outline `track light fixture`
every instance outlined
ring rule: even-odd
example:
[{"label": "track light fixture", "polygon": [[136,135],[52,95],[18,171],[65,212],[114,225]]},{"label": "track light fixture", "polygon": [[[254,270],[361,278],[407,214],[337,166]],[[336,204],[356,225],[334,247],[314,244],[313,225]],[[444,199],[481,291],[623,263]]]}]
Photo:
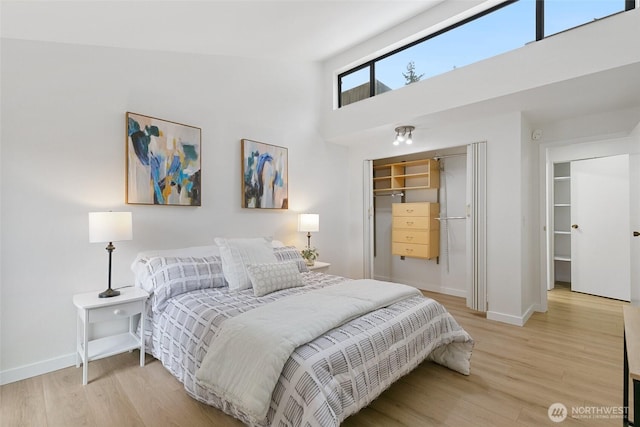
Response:
[{"label": "track light fixture", "polygon": [[398,145],[402,142],[405,142],[407,145],[412,144],[412,132],[416,128],[413,126],[400,126],[395,128],[396,136],[395,140],[393,141],[393,145]]}]

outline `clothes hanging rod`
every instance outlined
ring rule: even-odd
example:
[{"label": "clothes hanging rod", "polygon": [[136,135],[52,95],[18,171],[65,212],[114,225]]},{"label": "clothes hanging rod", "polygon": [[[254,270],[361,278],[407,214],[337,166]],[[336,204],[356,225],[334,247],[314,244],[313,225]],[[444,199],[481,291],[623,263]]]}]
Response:
[{"label": "clothes hanging rod", "polygon": [[439,160],[444,158],[455,157],[465,156],[468,154],[464,153],[457,153],[459,154],[441,155],[437,155],[433,157],[435,160]]},{"label": "clothes hanging rod", "polygon": [[381,194],[374,194],[374,197],[384,197],[389,196],[393,197],[400,196],[404,196],[404,193],[400,192],[401,193],[397,193]]},{"label": "clothes hanging rod", "polygon": [[440,218],[442,217],[437,217],[434,219],[442,221],[445,220],[462,219],[466,219],[466,217],[464,216],[456,216],[454,217],[446,217]]}]

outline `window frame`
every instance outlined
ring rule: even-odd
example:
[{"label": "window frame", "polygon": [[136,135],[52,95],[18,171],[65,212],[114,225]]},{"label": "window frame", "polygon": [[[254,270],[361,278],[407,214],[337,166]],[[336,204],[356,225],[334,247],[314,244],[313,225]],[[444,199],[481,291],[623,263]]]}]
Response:
[{"label": "window frame", "polygon": [[[375,74],[376,63],[401,52],[445,33],[510,5],[520,0],[507,0],[485,10],[464,19],[435,32],[402,46],[341,73],[337,74],[338,105],[338,109],[343,107],[342,102],[342,79],[346,76],[361,70],[369,66],[369,96],[360,100],[371,98],[376,95],[376,83]],[[588,22],[572,27],[556,33],[545,36],[544,23],[544,6],[545,0],[535,0],[535,41],[539,41],[559,33],[590,23]],[[636,8],[636,0],[618,0],[624,3],[624,9],[601,18],[601,19],[634,9]],[[351,104],[359,101],[354,101]]]}]

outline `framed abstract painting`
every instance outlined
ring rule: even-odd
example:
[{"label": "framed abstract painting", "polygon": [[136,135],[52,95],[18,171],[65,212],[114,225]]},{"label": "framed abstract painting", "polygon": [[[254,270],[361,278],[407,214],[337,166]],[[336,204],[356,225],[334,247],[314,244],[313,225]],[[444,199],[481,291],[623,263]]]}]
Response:
[{"label": "framed abstract painting", "polygon": [[268,209],[288,209],[288,152],[287,148],[276,146],[246,139],[241,139],[242,170],[242,208]]},{"label": "framed abstract painting", "polygon": [[180,206],[201,206],[201,129],[195,127],[129,112],[126,112],[126,203],[133,204],[165,205]]}]

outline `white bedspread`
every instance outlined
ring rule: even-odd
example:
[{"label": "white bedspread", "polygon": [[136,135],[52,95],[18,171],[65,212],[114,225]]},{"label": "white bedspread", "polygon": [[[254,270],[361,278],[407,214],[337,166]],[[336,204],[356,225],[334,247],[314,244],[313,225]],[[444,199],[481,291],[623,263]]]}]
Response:
[{"label": "white bedspread", "polygon": [[323,333],[367,312],[390,305],[405,298],[421,294],[417,289],[404,285],[367,279],[350,281],[282,299],[226,320],[213,340],[196,374],[197,379],[213,389],[215,393],[243,410],[257,422],[263,420],[267,414],[272,393],[285,363],[295,348],[312,340]]}]

